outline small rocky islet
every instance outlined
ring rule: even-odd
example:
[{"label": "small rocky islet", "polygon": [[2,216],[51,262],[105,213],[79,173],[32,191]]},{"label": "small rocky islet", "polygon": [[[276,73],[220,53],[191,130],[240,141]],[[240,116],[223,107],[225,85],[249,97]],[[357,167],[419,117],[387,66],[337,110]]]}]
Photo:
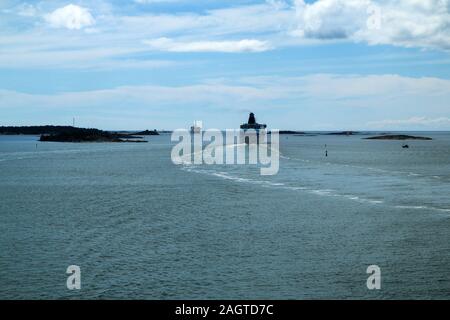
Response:
[{"label": "small rocky islet", "polygon": [[364,139],[373,140],[432,140],[432,138],[419,136],[415,136],[399,134],[391,135],[393,134],[385,134],[387,135],[382,135],[364,138]]}]

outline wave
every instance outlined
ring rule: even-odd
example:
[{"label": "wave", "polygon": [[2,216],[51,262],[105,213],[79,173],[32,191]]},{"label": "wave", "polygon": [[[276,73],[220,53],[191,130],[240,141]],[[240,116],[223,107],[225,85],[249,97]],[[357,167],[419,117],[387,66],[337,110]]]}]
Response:
[{"label": "wave", "polygon": [[[360,195],[350,194],[342,194],[333,189],[326,189],[314,188],[306,186],[297,186],[287,185],[282,182],[273,182],[265,180],[247,178],[231,175],[225,172],[210,171],[191,167],[182,167],[185,171],[208,175],[238,183],[244,183],[263,186],[261,187],[270,187],[284,189],[294,191],[299,191],[304,192],[318,196],[337,197],[361,203],[365,203],[371,205],[379,205],[386,204],[384,200],[364,197]],[[401,205],[389,205],[392,207],[397,209],[420,210],[428,210],[448,213],[450,212],[450,208],[442,208],[431,206],[419,205],[415,206]]]},{"label": "wave", "polygon": [[295,191],[300,191],[305,192],[319,196],[338,197],[344,198],[350,200],[371,204],[381,204],[385,202],[383,200],[371,199],[356,195],[342,194],[332,189],[319,189],[306,186],[295,186],[287,185],[282,182],[273,182],[265,180],[254,179],[235,176],[229,174],[225,172],[219,172],[215,171],[203,170],[191,166],[189,167],[183,167],[182,170],[195,173],[204,174],[240,183],[247,183],[251,184],[290,190]]},{"label": "wave", "polygon": [[450,208],[442,208],[430,206],[419,205],[415,206],[401,205],[396,205],[395,208],[400,209],[419,210],[431,210],[443,212],[450,212]]},{"label": "wave", "polygon": [[19,160],[34,159],[39,158],[37,157],[17,157],[15,158],[8,158],[0,159],[0,162],[11,161]]},{"label": "wave", "polygon": [[[432,176],[418,173],[414,172],[408,172],[393,170],[387,170],[378,168],[361,166],[348,164],[343,164],[328,162],[321,162],[319,164],[324,164],[328,166],[333,165],[337,166],[341,166],[375,172],[383,173],[391,175],[393,174],[395,175],[421,178],[428,179],[432,179],[441,180],[445,178],[443,176],[433,175]],[[308,163],[312,163],[313,161],[307,159],[303,159],[299,158],[285,156],[280,154],[280,158]]]},{"label": "wave", "polygon": [[93,149],[92,148],[88,149],[78,149],[56,150],[38,150],[22,152],[12,152],[2,153],[1,155],[7,158],[0,159],[0,162],[5,161],[25,160],[32,159],[40,159],[48,155],[59,155],[70,154],[91,153],[115,150],[119,150],[121,149],[107,148],[97,148]]}]

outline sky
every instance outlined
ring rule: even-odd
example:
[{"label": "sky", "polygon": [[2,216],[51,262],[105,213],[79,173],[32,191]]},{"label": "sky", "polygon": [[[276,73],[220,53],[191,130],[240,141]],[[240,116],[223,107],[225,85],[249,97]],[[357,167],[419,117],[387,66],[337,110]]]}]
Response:
[{"label": "sky", "polygon": [[71,125],[74,117],[76,126],[115,130],[173,129],[190,127],[194,120],[202,120],[205,128],[236,128],[248,119],[248,112],[254,112],[258,122],[267,123],[269,128],[303,130],[450,130],[450,0],[199,0],[70,0],[30,1],[0,0],[0,125]]}]

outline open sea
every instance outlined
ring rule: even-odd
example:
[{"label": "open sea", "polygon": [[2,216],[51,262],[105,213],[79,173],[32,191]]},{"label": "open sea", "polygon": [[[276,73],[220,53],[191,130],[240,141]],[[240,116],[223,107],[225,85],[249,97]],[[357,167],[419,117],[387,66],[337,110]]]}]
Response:
[{"label": "open sea", "polygon": [[[362,135],[346,136],[319,135],[303,136],[280,136],[280,170],[276,176],[261,176],[257,165],[173,165],[170,156],[173,145],[169,135],[149,136],[149,143],[67,143],[37,142],[37,136],[0,136],[0,299],[326,299],[392,299],[396,298],[450,299],[450,132],[421,132],[412,134],[432,137],[433,141],[392,141],[364,140]],[[81,267],[81,290],[68,290],[66,269],[70,264]],[[367,290],[368,265],[378,265],[381,269],[381,290]],[[410,145],[409,149],[402,149],[404,142]],[[325,158],[325,144],[329,154]]]}]

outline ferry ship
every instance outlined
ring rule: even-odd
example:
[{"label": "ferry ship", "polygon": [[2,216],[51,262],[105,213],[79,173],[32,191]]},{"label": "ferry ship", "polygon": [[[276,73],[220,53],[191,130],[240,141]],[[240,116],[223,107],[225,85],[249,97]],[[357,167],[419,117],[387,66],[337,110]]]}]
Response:
[{"label": "ferry ship", "polygon": [[260,124],[256,122],[256,119],[254,113],[250,113],[249,118],[247,123],[241,125],[240,128],[241,129],[245,131],[251,129],[255,130],[258,132],[259,130],[266,129],[267,125],[265,124]]},{"label": "ferry ship", "polygon": [[[243,137],[246,144],[250,144],[250,136],[255,135],[257,136],[251,141],[253,141],[257,144],[259,144],[259,138],[260,130],[265,130],[267,126],[266,124],[260,124],[256,122],[256,119],[254,113],[250,113],[249,118],[247,123],[243,124],[240,126],[241,132],[241,139]],[[246,131],[250,130],[250,132]]]},{"label": "ferry ship", "polygon": [[202,129],[202,122],[200,121],[195,121],[193,126],[191,126],[190,131],[192,134],[197,133],[201,133]]}]

